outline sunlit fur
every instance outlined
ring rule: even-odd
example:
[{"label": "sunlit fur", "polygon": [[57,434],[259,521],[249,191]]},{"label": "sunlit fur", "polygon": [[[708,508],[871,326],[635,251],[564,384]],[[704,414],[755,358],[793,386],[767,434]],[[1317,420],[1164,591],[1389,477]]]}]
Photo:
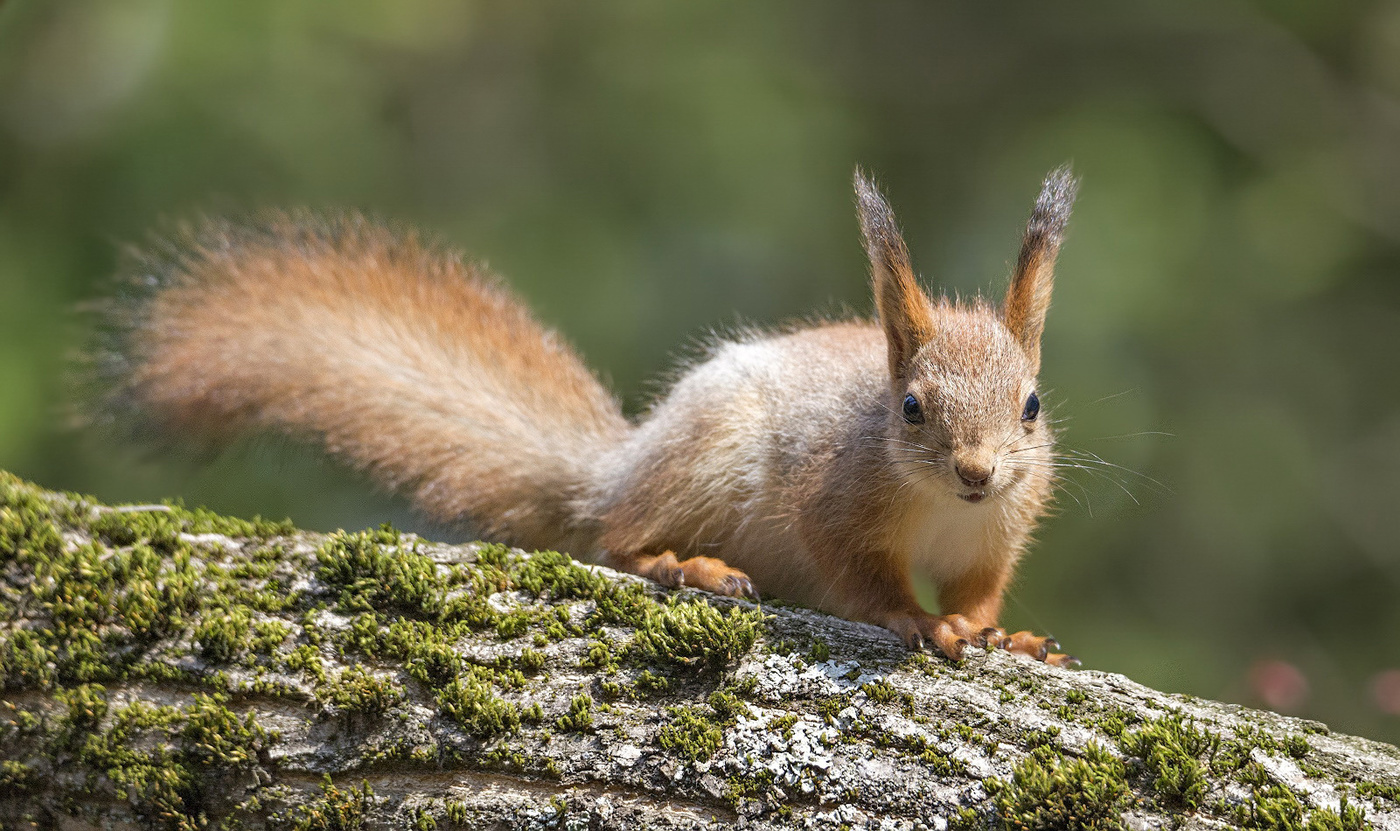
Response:
[{"label": "sunlit fur", "polygon": [[[1073,193],[1073,180],[1057,170],[1041,192],[1004,307],[930,300],[918,286],[892,212],[872,183],[857,174],[857,200],[879,318],[819,323],[773,334],[754,333],[714,344],[707,357],[684,368],[670,391],[633,425],[573,352],[484,270],[446,251],[354,216],[326,220],[303,214],[274,214],[249,225],[203,223],[135,259],[130,282],[148,290],[110,305],[118,345],[96,358],[108,384],[107,411],[135,411],[164,431],[221,438],[249,430],[271,430],[309,439],[411,498],[425,514],[442,521],[470,520],[491,536],[528,548],[561,548],[657,579],[739,595],[752,584],[765,593],[889,627],[914,646],[930,641],[957,655],[971,628],[996,626],[1004,587],[1052,491],[1052,438],[1045,419],[1020,419],[1035,381],[1053,263]],[[938,584],[943,618],[920,609],[909,580],[917,572]],[[912,425],[902,416],[902,401],[912,392],[923,407],[924,422]],[[1016,648],[1044,658],[1046,642],[1017,636]]]}]

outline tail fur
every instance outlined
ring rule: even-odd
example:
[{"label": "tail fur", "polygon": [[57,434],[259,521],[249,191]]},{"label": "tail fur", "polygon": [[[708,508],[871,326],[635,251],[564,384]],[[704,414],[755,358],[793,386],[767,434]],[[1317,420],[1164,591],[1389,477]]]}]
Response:
[{"label": "tail fur", "polygon": [[252,430],[270,430],[314,441],[395,491],[407,494],[426,515],[443,522],[471,519],[482,532],[530,548],[588,548],[592,532],[570,507],[583,491],[601,454],[620,443],[631,429],[616,402],[557,334],[542,327],[490,273],[456,255],[353,215],[330,218],[278,213],[244,225],[207,221],[133,256],[125,295],[107,309],[115,343],[94,361],[107,389],[100,404],[108,413],[133,412],[156,429],[218,441]]}]

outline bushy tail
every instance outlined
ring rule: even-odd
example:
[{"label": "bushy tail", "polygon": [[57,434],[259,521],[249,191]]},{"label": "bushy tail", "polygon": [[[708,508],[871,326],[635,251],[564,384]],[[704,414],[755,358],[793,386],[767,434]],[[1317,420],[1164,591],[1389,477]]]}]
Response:
[{"label": "bushy tail", "polygon": [[271,430],[318,442],[330,453],[370,473],[379,483],[409,496],[424,513],[440,521],[472,520],[483,532],[519,545],[537,548],[587,546],[591,535],[571,510],[600,454],[619,443],[631,429],[616,402],[561,339],[538,323],[488,272],[452,254],[353,215],[329,219],[277,213],[246,225],[206,222],[134,256],[126,295],[109,304],[112,344],[95,355],[95,369],[105,382],[101,408],[115,417],[130,411],[158,430],[218,441],[252,430]]}]

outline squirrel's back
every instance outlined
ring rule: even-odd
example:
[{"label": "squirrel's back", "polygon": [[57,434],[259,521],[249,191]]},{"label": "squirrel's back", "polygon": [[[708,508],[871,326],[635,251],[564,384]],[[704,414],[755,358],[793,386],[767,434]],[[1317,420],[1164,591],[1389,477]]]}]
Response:
[{"label": "squirrel's back", "polygon": [[410,496],[418,508],[439,521],[475,520],[484,532],[529,547],[591,547],[591,531],[575,521],[568,502],[582,491],[597,456],[622,440],[631,429],[616,402],[561,339],[543,326],[488,272],[452,253],[353,215],[324,220],[308,214],[271,214],[249,225],[209,222],[183,230],[133,262],[128,293],[109,307],[117,347],[97,356],[107,411],[132,411],[161,430],[219,440],[250,430],[271,430],[318,441],[332,454],[370,472],[381,484]]}]

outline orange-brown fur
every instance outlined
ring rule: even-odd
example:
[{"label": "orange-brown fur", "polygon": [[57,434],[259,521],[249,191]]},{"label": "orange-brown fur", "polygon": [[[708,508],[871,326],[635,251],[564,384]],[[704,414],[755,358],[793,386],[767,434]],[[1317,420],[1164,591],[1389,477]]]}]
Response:
[{"label": "orange-brown fur", "polygon": [[[888,627],[915,648],[928,641],[956,657],[967,643],[998,645],[1061,664],[1048,639],[997,629],[1003,590],[1051,493],[1050,432],[1043,419],[1022,418],[1034,385],[1054,262],[1074,183],[1060,170],[1046,179],[1003,308],[930,300],[919,287],[892,213],[872,184],[857,174],[856,187],[879,321],[838,321],[718,342],[708,358],[685,369],[668,395],[634,426],[576,356],[488,274],[450,254],[352,216],[327,222],[305,215],[274,215],[255,227],[207,223],[144,261],[138,275],[159,278],[148,300],[117,305],[116,319],[128,334],[111,361],[109,408],[135,407],[166,430],[215,437],[257,428],[310,437],[442,520],[471,519],[493,536],[527,547],[559,547],[671,585],[690,585],[730,594],[764,592]],[[921,609],[910,584],[922,572],[939,585],[941,616]]]}]

